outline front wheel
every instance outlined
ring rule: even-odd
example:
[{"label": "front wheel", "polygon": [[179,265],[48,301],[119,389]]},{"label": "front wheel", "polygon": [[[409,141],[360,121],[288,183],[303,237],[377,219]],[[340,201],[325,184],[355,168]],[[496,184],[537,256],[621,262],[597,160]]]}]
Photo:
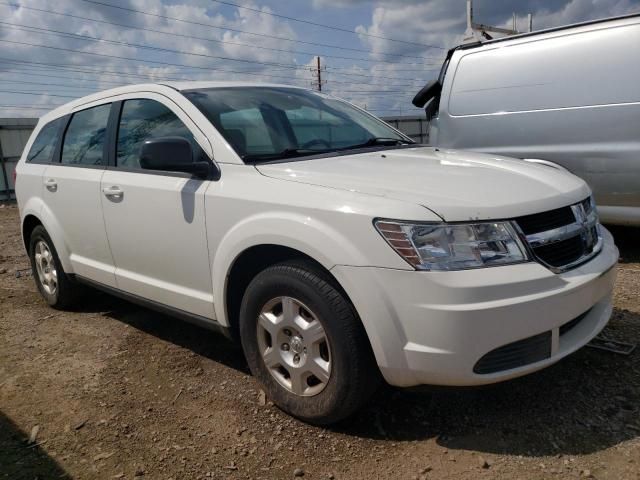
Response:
[{"label": "front wheel", "polygon": [[328,274],[311,263],[301,262],[288,262],[270,267],[258,274],[248,286],[242,302],[240,314],[240,332],[243,348],[252,373],[263,385],[268,395],[279,408],[307,422],[323,425],[334,423],[354,412],[368,399],[380,383],[380,375],[363,327],[353,308]]}]

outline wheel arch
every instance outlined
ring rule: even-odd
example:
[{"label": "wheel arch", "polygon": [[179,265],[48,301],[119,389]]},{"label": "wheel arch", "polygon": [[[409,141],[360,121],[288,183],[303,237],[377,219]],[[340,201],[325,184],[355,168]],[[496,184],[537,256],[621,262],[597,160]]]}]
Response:
[{"label": "wheel arch", "polygon": [[[219,238],[219,232],[210,229],[209,236],[216,246],[211,253],[212,265],[212,281],[216,321],[225,326],[230,326],[228,314],[227,295],[230,276],[239,259],[254,258],[259,267],[264,267],[287,259],[306,258],[328,272],[337,264],[346,263],[365,264],[366,260],[353,240],[324,221],[300,214],[276,211],[269,211],[246,217],[231,227],[223,228],[224,235]],[[262,251],[262,256],[255,254]]]},{"label": "wheel arch", "polygon": [[298,261],[307,263],[324,273],[334,286],[343,294],[345,298],[356,310],[347,293],[327,267],[307,253],[292,247],[273,243],[253,245],[245,249],[238,254],[230,265],[225,280],[223,302],[224,323],[230,328],[233,335],[237,336],[240,306],[242,299],[251,280],[259,273],[269,267],[287,261]]},{"label": "wheel arch", "polygon": [[21,223],[21,231],[26,252],[29,254],[29,247],[30,237],[35,227],[41,225],[47,232],[50,237],[59,259],[65,272],[72,273],[73,271],[69,257],[70,255],[65,238],[64,232],[53,214],[47,205],[40,200],[33,201],[24,207]]},{"label": "wheel arch", "polygon": [[22,221],[22,234],[23,244],[28,255],[29,254],[30,238],[33,231],[39,225],[43,226],[42,222],[36,215],[32,214],[27,214]]}]

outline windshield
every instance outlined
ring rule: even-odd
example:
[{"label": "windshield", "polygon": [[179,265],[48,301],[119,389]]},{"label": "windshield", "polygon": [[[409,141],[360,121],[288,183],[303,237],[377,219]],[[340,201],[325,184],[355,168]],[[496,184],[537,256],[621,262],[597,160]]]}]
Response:
[{"label": "windshield", "polygon": [[344,102],[319,93],[301,89],[281,87],[225,87],[189,90],[182,92],[212,123],[243,159],[248,162],[256,162],[311,155],[336,151],[379,146],[392,146],[413,143],[382,121]]}]

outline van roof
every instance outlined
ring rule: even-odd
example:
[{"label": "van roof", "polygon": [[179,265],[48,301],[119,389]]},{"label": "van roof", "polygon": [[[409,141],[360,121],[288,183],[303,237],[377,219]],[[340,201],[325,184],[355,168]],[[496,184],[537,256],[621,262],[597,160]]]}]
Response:
[{"label": "van roof", "polygon": [[640,18],[640,12],[632,14],[593,20],[577,23],[530,32],[528,32],[502,37],[485,41],[477,42],[466,44],[461,44],[450,51],[477,48],[483,46],[501,42],[515,40],[528,37],[541,35],[576,28],[622,20],[638,17]]}]

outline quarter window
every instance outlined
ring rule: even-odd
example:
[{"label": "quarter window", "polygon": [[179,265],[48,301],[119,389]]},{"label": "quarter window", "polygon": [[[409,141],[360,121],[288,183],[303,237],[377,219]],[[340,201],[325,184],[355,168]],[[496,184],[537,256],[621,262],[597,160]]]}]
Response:
[{"label": "quarter window", "polygon": [[104,147],[106,139],[106,134],[111,105],[107,104],[81,111],[74,114],[67,129],[63,144],[61,161],[64,164],[79,165],[106,165],[106,160],[104,153]]},{"label": "quarter window", "polygon": [[45,125],[38,134],[27,156],[27,161],[34,163],[50,163],[58,141],[62,119],[59,118]]},{"label": "quarter window", "polygon": [[169,108],[157,101],[148,99],[137,99],[124,101],[121,115],[117,143],[117,166],[121,168],[140,169],[139,156],[143,142],[150,139],[164,137],[182,137],[190,141],[195,152],[199,152],[200,148],[186,125]]}]

